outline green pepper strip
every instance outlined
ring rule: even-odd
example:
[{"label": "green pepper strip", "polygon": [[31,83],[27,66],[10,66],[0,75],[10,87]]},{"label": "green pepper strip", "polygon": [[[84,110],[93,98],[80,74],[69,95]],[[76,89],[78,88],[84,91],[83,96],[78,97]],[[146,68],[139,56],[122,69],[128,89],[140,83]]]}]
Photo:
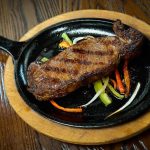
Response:
[{"label": "green pepper strip", "polygon": [[66,33],[64,33],[61,35],[63,39],[71,45],[73,44],[71,40]]},{"label": "green pepper strip", "polygon": [[[99,97],[102,103],[104,103],[105,106],[107,106],[112,103],[112,102],[111,98],[106,94],[108,93],[105,93],[105,91],[101,93]],[[94,85],[95,92],[98,92],[103,86],[102,82],[99,80],[95,82]],[[106,80],[107,80],[107,79],[106,78]]]},{"label": "green pepper strip", "polygon": [[107,87],[108,87],[111,92],[115,97],[119,99],[123,99],[124,97],[124,95],[122,95],[116,91],[113,87],[114,86],[112,86],[108,83]]},{"label": "green pepper strip", "polygon": [[49,60],[48,58],[44,57],[40,60],[43,62],[45,62]]}]

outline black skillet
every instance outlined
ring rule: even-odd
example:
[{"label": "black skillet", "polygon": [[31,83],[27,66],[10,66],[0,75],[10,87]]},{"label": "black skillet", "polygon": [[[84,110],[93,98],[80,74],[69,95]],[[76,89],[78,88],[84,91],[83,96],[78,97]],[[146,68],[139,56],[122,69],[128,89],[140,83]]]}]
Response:
[{"label": "black skillet", "polygon": [[[46,56],[50,58],[58,54],[61,51],[58,47],[58,43],[62,40],[61,35],[64,31],[68,34],[71,39],[77,37],[89,35],[97,37],[102,36],[113,36],[114,34],[112,27],[113,21],[101,19],[94,19],[88,18],[86,19],[78,19],[67,21],[51,26],[40,33],[40,34],[25,42],[17,42],[13,41],[0,37],[0,48],[5,51],[12,55],[14,61],[15,73],[15,79],[18,90],[20,94],[24,100],[32,109],[48,119],[52,120],[58,123],[74,127],[91,128],[109,127],[110,126],[115,125],[129,121],[134,118],[139,116],[143,113],[149,108],[150,104],[150,69],[149,71],[150,61],[147,59],[150,55],[148,51],[150,47],[147,40],[143,45],[143,52],[140,57],[137,58],[131,62],[129,68],[131,75],[132,82],[131,93],[132,93],[136,86],[137,82],[141,82],[141,88],[133,103],[119,114],[111,118],[105,120],[104,118],[112,112],[121,107],[128,99],[118,100],[112,96],[113,102],[111,106],[105,107],[98,99],[82,113],[69,113],[60,111],[55,108],[48,102],[41,102],[37,101],[33,95],[27,91],[27,81],[26,77],[27,69],[30,63],[36,60],[37,61],[42,57]],[[63,97],[57,100],[59,104],[65,107],[73,107],[78,106],[85,103],[92,98],[94,94],[93,85],[89,85],[79,89],[65,97]],[[121,64],[120,67],[121,70]]]}]

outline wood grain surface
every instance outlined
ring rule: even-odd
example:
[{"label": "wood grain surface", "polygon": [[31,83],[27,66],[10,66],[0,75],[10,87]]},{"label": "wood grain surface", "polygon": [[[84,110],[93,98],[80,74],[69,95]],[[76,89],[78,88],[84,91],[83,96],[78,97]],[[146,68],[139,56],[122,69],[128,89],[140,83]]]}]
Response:
[{"label": "wood grain surface", "polygon": [[[14,40],[18,40],[22,36],[30,29],[34,26],[43,21],[53,16],[69,11],[81,9],[86,9],[91,8],[113,10],[126,13],[141,19],[150,24],[150,0],[123,0],[125,1],[117,0],[63,0],[4,0],[0,0],[0,35],[1,35]],[[31,128],[19,118],[9,105],[4,88],[3,79],[3,74],[6,60],[8,56],[1,52],[0,55],[0,117],[0,150],[46,150],[94,150],[99,150],[105,149],[107,150],[111,149],[115,150],[120,149],[145,149],[145,150],[150,148],[150,129],[141,134],[131,139],[118,143],[109,145],[93,146],[86,146],[74,145],[60,142],[49,138],[43,135],[38,133]]]},{"label": "wood grain surface", "polygon": [[[71,143],[86,145],[90,145],[97,144],[95,145],[104,144],[108,144],[124,140],[136,135],[150,126],[150,113],[148,112],[134,120],[123,124],[118,126],[114,126],[109,128],[95,129],[81,129],[73,128],[61,125],[42,117],[42,116],[32,110],[24,101],[21,97],[18,92],[15,84],[14,69],[14,65],[11,57],[9,57],[5,69],[4,80],[6,92],[9,100],[10,104],[18,115],[27,123],[38,131],[55,139],[59,139],[61,141],[65,141]],[[122,22],[131,26],[140,31],[145,35],[150,38],[150,26],[142,21],[128,15],[112,11],[102,10],[97,10],[92,9],[86,10],[75,11],[59,15],[58,15],[39,24],[27,32],[20,40],[25,41],[33,37],[38,33],[44,29],[54,24],[64,21],[77,18],[100,18],[111,19],[115,20],[119,18]]]}]

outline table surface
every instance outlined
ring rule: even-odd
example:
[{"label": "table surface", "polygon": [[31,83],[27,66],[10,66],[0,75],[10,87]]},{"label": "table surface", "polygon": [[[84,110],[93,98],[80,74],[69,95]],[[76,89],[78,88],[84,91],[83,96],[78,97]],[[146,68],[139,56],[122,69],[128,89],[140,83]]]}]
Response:
[{"label": "table surface", "polygon": [[[48,0],[0,0],[0,35],[14,40],[18,40],[30,29],[34,26],[43,21],[47,19],[62,13],[75,10],[86,9],[103,9],[112,10],[125,13],[136,17],[150,24],[150,0]],[[111,150],[109,149],[116,150],[120,149],[125,150],[135,149],[136,150],[146,150],[150,148],[150,129],[137,136],[134,137],[128,140],[113,144],[106,145],[92,146],[87,146],[75,145],[61,142],[50,138],[37,132],[27,125],[23,120],[19,118],[9,104],[5,91],[3,81],[3,76],[5,64],[8,57],[7,53],[0,52],[0,150]]]}]

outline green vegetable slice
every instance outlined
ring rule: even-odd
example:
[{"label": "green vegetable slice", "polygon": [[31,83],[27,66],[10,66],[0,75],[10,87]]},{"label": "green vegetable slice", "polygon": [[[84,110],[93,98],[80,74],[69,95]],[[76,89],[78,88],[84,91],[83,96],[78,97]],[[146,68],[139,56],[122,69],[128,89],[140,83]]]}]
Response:
[{"label": "green vegetable slice", "polygon": [[63,39],[71,45],[73,44],[71,40],[68,36],[67,33],[63,33],[62,36]]},{"label": "green vegetable slice", "polygon": [[[105,93],[105,89],[99,96],[100,99],[102,103],[106,106],[110,105],[112,102],[111,98],[109,97],[107,93]],[[96,93],[103,88],[103,84],[102,84],[101,80],[99,80],[94,83],[94,88]],[[104,81],[104,85],[106,82],[108,86],[108,83],[107,83],[109,80],[108,76],[107,78],[103,79]]]},{"label": "green vegetable slice", "polygon": [[108,87],[111,92],[115,97],[119,99],[123,99],[124,97],[125,96],[121,94],[116,91],[111,84],[108,83],[107,87]]},{"label": "green vegetable slice", "polygon": [[41,62],[45,62],[49,60],[48,58],[44,57],[41,59]]}]

